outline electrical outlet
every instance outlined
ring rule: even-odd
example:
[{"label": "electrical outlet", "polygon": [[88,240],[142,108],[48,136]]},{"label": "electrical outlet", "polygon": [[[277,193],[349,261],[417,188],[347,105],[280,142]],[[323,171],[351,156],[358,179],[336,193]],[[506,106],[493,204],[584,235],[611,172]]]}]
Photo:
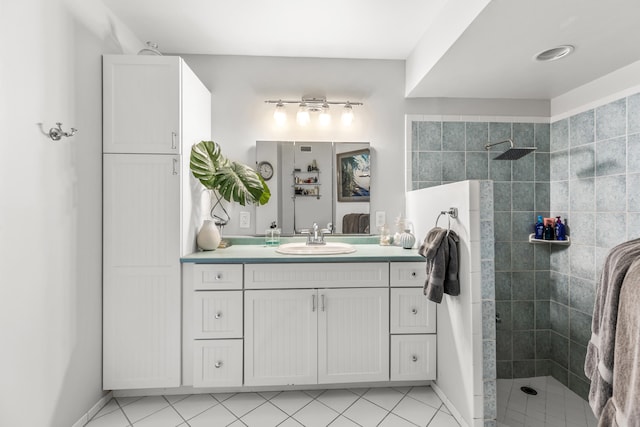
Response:
[{"label": "electrical outlet", "polygon": [[375,215],[376,227],[381,227],[385,225],[386,221],[386,215],[385,211],[376,211]]},{"label": "electrical outlet", "polygon": [[239,221],[239,227],[242,228],[249,228],[250,226],[250,212],[242,211],[240,212]]}]

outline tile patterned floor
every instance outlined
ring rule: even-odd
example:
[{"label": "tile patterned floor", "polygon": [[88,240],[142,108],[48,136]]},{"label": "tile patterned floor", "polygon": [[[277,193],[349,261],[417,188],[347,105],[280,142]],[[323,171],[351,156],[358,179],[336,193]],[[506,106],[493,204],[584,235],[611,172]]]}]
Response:
[{"label": "tile patterned floor", "polygon": [[389,427],[459,427],[459,425],[430,386],[415,387],[374,388],[246,393],[177,395],[114,398],[85,426],[94,427],[215,427],[221,426],[242,427],[302,427],[368,427],[372,426]]},{"label": "tile patterned floor", "polygon": [[[507,380],[497,379],[497,392],[498,426],[504,425],[510,427],[597,427],[597,422],[587,402],[552,377],[537,377],[533,378]],[[539,393],[535,396],[527,395],[519,389],[523,386],[533,387]]]}]

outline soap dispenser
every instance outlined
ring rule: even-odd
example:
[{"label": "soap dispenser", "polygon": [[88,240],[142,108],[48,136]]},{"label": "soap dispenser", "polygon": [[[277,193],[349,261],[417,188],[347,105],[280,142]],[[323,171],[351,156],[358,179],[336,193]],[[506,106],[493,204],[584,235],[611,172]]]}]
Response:
[{"label": "soap dispenser", "polygon": [[555,225],[556,239],[559,240],[566,240],[566,229],[565,225],[561,222],[561,216],[556,216],[557,220]]}]

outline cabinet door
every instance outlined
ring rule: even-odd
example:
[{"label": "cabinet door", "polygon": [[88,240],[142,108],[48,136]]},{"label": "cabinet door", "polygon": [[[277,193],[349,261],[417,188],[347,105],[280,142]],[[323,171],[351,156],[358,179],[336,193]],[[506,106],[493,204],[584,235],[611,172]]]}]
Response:
[{"label": "cabinet door", "polygon": [[181,70],[179,57],[165,57],[118,55],[104,55],[103,60],[103,153],[153,153],[176,154],[180,153],[181,119],[181,103],[180,82]]},{"label": "cabinet door", "polygon": [[436,304],[425,297],[422,288],[391,288],[391,301],[390,305],[391,321],[391,333],[395,334],[436,333]]},{"label": "cabinet door", "polygon": [[317,290],[285,290],[245,291],[245,344],[244,363],[245,385],[278,385],[317,384]]},{"label": "cabinet door", "polygon": [[104,154],[104,180],[103,327],[103,385],[105,389],[117,389],[178,386],[180,382],[180,253],[179,176],[173,173],[175,156]]},{"label": "cabinet door", "polygon": [[366,288],[362,289],[319,289],[319,318],[318,322],[319,352],[318,383],[339,383],[363,381],[385,381],[389,379],[389,290],[382,288]]}]

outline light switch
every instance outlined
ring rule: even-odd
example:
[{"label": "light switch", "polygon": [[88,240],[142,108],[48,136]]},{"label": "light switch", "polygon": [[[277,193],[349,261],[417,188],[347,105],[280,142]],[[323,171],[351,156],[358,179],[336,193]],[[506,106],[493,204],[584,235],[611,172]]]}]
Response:
[{"label": "light switch", "polygon": [[249,228],[250,226],[250,212],[242,211],[240,213],[239,223],[239,227],[242,228]]}]

